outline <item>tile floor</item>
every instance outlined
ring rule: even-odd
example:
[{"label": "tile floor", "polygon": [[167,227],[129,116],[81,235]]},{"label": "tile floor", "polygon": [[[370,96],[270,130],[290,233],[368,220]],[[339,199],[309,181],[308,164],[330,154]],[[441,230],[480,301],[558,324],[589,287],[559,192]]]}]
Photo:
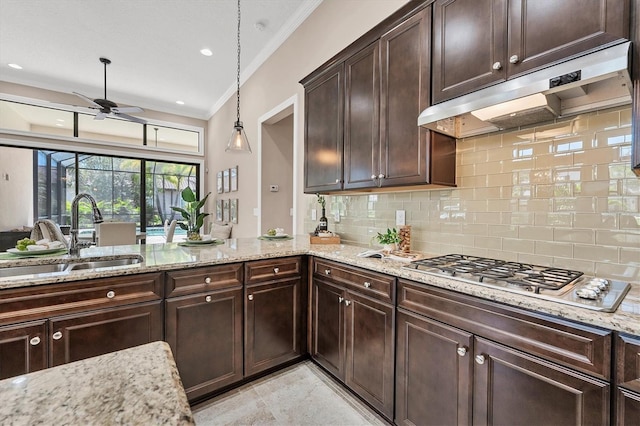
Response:
[{"label": "tile floor", "polygon": [[368,425],[385,426],[389,424],[332,379],[311,361],[304,361],[228,392],[192,408],[197,426],[218,425]]}]

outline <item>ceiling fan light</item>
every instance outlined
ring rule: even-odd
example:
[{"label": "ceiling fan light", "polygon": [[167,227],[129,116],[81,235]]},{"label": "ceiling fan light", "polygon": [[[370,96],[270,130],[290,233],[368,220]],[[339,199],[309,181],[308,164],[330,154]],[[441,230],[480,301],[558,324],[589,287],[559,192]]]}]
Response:
[{"label": "ceiling fan light", "polygon": [[252,153],[251,148],[244,130],[242,122],[237,121],[234,126],[233,130],[225,151],[230,152],[245,152]]}]

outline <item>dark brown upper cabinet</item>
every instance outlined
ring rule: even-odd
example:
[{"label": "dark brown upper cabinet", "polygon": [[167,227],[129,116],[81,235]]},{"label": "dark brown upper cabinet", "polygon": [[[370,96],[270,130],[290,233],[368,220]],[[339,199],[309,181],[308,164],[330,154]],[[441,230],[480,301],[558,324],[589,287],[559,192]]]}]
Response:
[{"label": "dark brown upper cabinet", "polygon": [[430,184],[455,186],[455,140],[432,137],[431,133],[417,126],[417,117],[429,104],[430,97],[431,23],[431,9],[428,2],[411,2],[302,81],[305,88],[306,109],[305,136],[305,193],[381,188]]},{"label": "dark brown upper cabinet", "polygon": [[344,65],[340,63],[324,72],[306,86],[305,91],[305,193],[313,193],[340,190],[342,186],[343,119],[344,83]]},{"label": "dark brown upper cabinet", "polygon": [[544,67],[618,42],[629,37],[629,2],[625,0],[568,0],[559,2],[551,0],[534,1],[518,0],[437,0],[433,7],[433,103],[438,103]]}]

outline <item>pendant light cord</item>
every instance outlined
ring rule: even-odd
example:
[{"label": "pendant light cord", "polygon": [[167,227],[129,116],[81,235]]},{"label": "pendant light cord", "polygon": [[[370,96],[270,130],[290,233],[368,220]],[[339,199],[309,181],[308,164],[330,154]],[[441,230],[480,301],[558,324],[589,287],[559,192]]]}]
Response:
[{"label": "pendant light cord", "polygon": [[240,0],[238,0],[238,9],[237,16],[238,14],[237,25],[237,122],[240,122],[240,57],[241,53],[240,36],[241,11],[240,4]]}]

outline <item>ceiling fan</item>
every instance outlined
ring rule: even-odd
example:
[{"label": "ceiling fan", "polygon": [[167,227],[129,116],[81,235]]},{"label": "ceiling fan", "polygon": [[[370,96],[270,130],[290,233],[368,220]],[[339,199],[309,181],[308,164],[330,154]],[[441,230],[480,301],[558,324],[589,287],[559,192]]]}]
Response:
[{"label": "ceiling fan", "polygon": [[106,74],[107,65],[111,63],[109,59],[102,57],[98,59],[104,64],[104,99],[92,99],[84,95],[74,91],[73,93],[93,105],[88,108],[99,110],[98,111],[95,116],[94,120],[103,120],[108,114],[131,121],[145,124],[148,122],[140,118],[129,115],[126,113],[136,113],[143,112],[143,109],[135,106],[125,107],[120,107],[115,103],[107,99]]}]

